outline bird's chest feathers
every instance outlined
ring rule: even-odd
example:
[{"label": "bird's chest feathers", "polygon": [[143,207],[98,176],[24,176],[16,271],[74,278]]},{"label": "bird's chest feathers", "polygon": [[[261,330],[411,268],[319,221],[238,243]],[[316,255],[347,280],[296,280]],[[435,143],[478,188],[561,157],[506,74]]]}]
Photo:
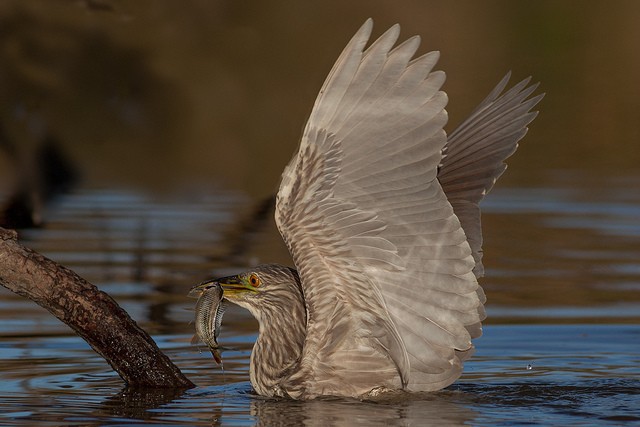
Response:
[{"label": "bird's chest feathers", "polygon": [[[261,331],[260,335],[253,350],[251,357],[251,364],[250,377],[252,384],[258,393],[263,395],[280,396],[287,395],[280,387],[280,384],[298,369],[300,359],[302,350],[302,343],[297,342],[297,340],[273,339],[273,335]],[[277,337],[280,338],[288,334],[281,335]]]}]

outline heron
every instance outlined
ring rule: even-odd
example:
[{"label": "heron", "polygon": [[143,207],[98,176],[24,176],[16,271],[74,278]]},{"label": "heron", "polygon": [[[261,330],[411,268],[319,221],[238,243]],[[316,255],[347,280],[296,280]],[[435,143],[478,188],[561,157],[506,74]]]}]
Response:
[{"label": "heron", "polygon": [[325,80],[302,133],[299,148],[283,173],[276,200],[275,221],[296,268],[275,264],[261,265],[239,274],[214,280],[222,286],[225,300],[247,309],[259,322],[259,333],[250,357],[250,381],[258,395],[308,399],[326,396],[370,398],[392,391],[422,392],[439,390],[451,384],[461,375],[463,364],[474,352],[473,339],[481,336],[486,297],[477,280],[484,275],[479,203],[506,168],[505,159],[513,153],[538,111],[531,111],[544,95],[533,95],[538,85],[526,79],[504,91],[511,76],[509,72],[469,116],[449,136],[445,132],[447,95],[441,90],[446,74],[433,69],[439,57],[437,50],[414,58],[421,39],[416,35],[397,45],[400,27],[396,24],[368,46],[373,23],[369,18],[349,41]]}]

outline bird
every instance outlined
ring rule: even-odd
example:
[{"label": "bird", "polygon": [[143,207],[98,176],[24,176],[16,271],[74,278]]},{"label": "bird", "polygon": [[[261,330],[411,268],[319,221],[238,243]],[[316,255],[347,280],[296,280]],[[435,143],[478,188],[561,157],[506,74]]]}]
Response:
[{"label": "bird", "polygon": [[473,339],[481,336],[486,297],[477,280],[484,275],[479,203],[506,168],[505,159],[512,154],[538,112],[531,110],[545,94],[533,95],[538,87],[527,78],[505,91],[510,71],[453,133],[445,133],[447,95],[441,88],[445,80],[444,72],[433,69],[440,55],[436,50],[414,58],[421,41],[418,35],[397,44],[400,28],[397,23],[369,45],[373,23],[369,18],[344,48],[320,90],[301,137],[298,150],[284,170],[276,199],[275,222],[296,267],[267,263],[238,274],[212,280],[222,285],[224,299],[248,310],[258,321],[259,332],[250,357],[250,381],[257,395],[304,400],[332,396],[372,399],[390,392],[430,392],[447,387],[460,377],[464,362],[474,353]]}]

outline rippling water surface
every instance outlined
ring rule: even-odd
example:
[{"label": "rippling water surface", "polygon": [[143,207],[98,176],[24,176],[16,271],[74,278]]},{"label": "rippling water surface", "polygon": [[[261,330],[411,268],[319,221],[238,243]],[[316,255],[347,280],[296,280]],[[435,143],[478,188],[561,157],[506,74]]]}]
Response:
[{"label": "rippling water surface", "polygon": [[575,177],[553,188],[515,188],[495,190],[484,205],[486,279],[482,280],[489,299],[484,336],[476,341],[477,353],[466,366],[462,379],[448,389],[432,394],[395,396],[379,403],[332,399],[303,403],[261,398],[252,394],[248,376],[249,357],[257,326],[246,312],[232,307],[225,317],[220,341],[226,348],[223,368],[215,366],[208,352],[190,345],[194,301],[185,297],[189,287],[207,277],[228,273],[256,262],[289,262],[268,215],[264,226],[248,220],[255,205],[247,196],[221,191],[199,198],[164,201],[140,193],[86,190],[65,197],[49,209],[45,228],[20,232],[23,243],[72,268],[115,298],[153,337],[159,345],[198,387],[185,392],[129,390],[92,349],[49,313],[29,301],[0,288],[0,425],[300,425],[574,425],[640,423],[640,195],[634,191],[640,179],[631,176],[594,187],[574,185],[589,178]]}]

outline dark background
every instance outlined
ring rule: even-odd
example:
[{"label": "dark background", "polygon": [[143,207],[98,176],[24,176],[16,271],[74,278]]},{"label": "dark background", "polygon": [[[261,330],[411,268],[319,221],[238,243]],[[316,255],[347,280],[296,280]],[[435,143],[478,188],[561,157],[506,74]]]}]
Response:
[{"label": "dark background", "polygon": [[[80,169],[84,186],[95,188],[130,187],[161,194],[197,194],[212,186],[231,187],[259,198],[276,189],[282,168],[293,154],[302,128],[321,84],[344,45],[367,17],[375,18],[374,37],[398,21],[402,26],[402,38],[419,33],[424,41],[420,51],[441,50],[440,69],[446,70],[451,130],[510,69],[515,81],[532,75],[547,95],[539,107],[541,112],[501,184],[523,186],[549,183],[574,170],[587,171],[594,176],[637,173],[640,156],[640,51],[640,3],[635,1],[405,1],[401,2],[373,1],[274,2],[218,1],[1,0],[0,5],[0,119],[5,135],[27,158],[46,134],[55,137]],[[21,163],[0,153],[0,192],[10,191],[17,167],[29,168],[27,159]]]}]

